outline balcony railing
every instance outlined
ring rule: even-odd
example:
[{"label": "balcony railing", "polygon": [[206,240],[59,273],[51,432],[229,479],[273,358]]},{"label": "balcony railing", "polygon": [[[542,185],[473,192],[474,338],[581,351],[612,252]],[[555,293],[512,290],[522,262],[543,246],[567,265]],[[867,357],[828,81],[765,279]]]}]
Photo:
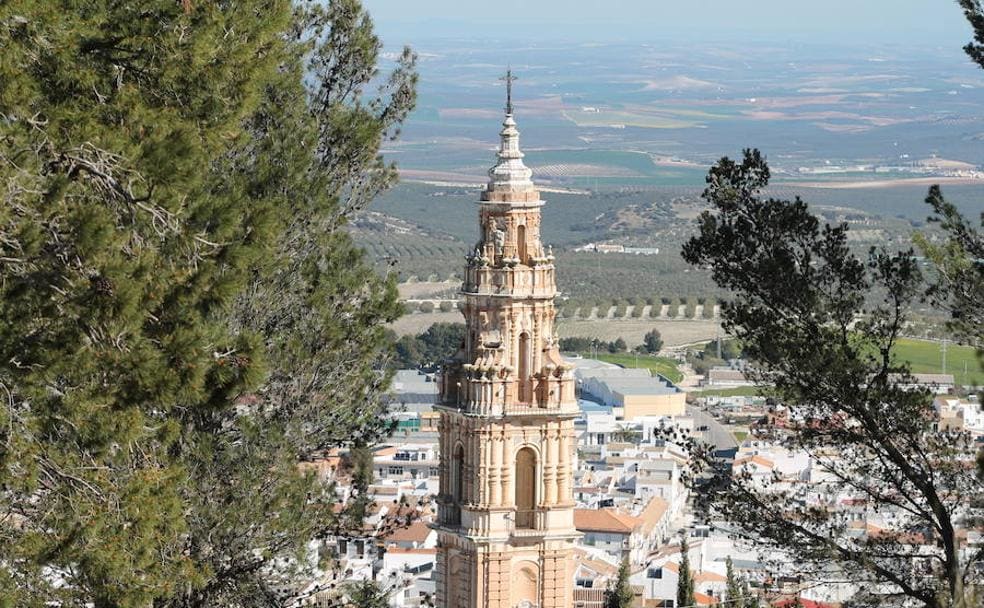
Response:
[{"label": "balcony railing", "polygon": [[514,536],[539,536],[545,533],[546,529],[546,513],[541,510],[517,510],[512,513],[514,524],[511,534]]},{"label": "balcony railing", "polygon": [[446,527],[459,527],[461,524],[461,509],[459,505],[451,504],[439,505],[439,515],[438,520],[440,524]]}]

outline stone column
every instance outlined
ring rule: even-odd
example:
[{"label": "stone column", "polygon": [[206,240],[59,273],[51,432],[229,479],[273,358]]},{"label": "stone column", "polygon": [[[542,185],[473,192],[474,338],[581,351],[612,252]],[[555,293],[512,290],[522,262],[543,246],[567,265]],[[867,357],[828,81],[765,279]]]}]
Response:
[{"label": "stone column", "polygon": [[559,441],[560,441],[559,454],[560,460],[558,464],[558,489],[560,502],[566,503],[570,502],[569,498],[571,494],[571,484],[572,462],[570,435],[565,427],[567,422],[563,422],[561,427]]},{"label": "stone column", "polygon": [[469,460],[472,465],[470,468],[470,474],[467,480],[467,484],[468,492],[467,501],[473,505],[479,503],[479,485],[481,480],[480,471],[480,437],[477,423],[473,422],[470,425],[468,437],[469,443]]},{"label": "stone column", "polygon": [[502,479],[502,493],[503,499],[500,504],[505,505],[514,505],[514,493],[512,485],[513,481],[512,469],[511,446],[511,439],[503,428],[502,434],[501,451],[502,465],[501,469]]},{"label": "stone column", "polygon": [[545,444],[546,442],[546,454],[544,470],[545,498],[545,504],[553,506],[557,503],[558,450],[558,440],[557,431],[551,428],[546,430]]},{"label": "stone column", "polygon": [[502,465],[502,449],[500,445],[502,438],[497,430],[493,430],[490,434],[491,444],[491,466],[489,475],[490,495],[490,505],[494,507],[502,505],[502,485],[501,481]]},{"label": "stone column", "polygon": [[492,453],[493,443],[488,429],[482,429],[480,436],[482,447],[482,459],[480,468],[481,486],[479,494],[479,503],[484,507],[489,506],[491,500],[492,488],[491,471],[492,473]]}]

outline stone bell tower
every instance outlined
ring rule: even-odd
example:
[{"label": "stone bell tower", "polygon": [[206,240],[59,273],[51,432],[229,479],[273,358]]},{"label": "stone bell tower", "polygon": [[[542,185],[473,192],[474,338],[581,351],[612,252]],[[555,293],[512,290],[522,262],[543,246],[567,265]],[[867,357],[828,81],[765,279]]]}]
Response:
[{"label": "stone bell tower", "polygon": [[574,527],[572,487],[575,445],[573,421],[578,414],[572,367],[560,359],[554,327],[556,286],[553,255],[540,242],[541,201],[519,147],[519,133],[512,113],[511,93],[512,75],[507,73],[507,108],[496,162],[479,203],[480,240],[467,259],[462,295],[466,332],[463,348],[444,364],[440,398],[440,472],[436,607],[441,608],[572,608],[572,549],[577,533]]}]

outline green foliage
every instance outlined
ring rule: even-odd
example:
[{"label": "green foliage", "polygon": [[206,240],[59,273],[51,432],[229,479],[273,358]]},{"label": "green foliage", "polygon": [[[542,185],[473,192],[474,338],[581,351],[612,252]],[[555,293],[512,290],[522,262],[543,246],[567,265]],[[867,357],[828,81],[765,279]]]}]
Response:
[{"label": "green foliage", "polygon": [[10,322],[0,325],[0,377],[6,404],[0,411],[0,502],[18,515],[18,526],[0,526],[0,605],[258,605],[302,572],[307,543],[338,523],[331,492],[297,467],[298,458],[387,432],[380,397],[389,381],[382,367],[390,346],[382,326],[400,314],[393,282],[379,278],[340,227],[351,214],[392,183],[396,172],[378,156],[381,142],[394,134],[414,102],[413,56],[406,52],[376,95],[367,91],[381,45],[358,1],[338,0],[327,7],[284,0],[235,2],[149,0],[137,3],[14,0],[0,6],[0,174],[7,194],[0,212],[0,312]]},{"label": "green foliage", "polygon": [[686,298],[685,305],[684,313],[684,317],[688,319],[693,319],[695,316],[697,302],[696,298]]},{"label": "green foliage", "polygon": [[704,305],[702,312],[702,317],[705,319],[712,319],[714,316],[714,308],[717,304],[716,300],[712,298],[705,298]]},{"label": "green foliage", "polygon": [[696,606],[695,594],[695,586],[690,566],[689,553],[689,546],[685,533],[681,540],[681,561],[679,566],[677,592],[676,593],[676,606],[680,608],[686,608]]},{"label": "green foliage", "polygon": [[434,323],[424,332],[417,336],[404,336],[400,338],[396,345],[397,356],[393,364],[403,369],[422,367],[433,367],[459,350],[463,343],[466,329],[464,324],[458,323]]},{"label": "green foliage", "polygon": [[613,354],[622,353],[628,350],[628,346],[624,339],[620,337],[615,340],[609,343],[608,348],[609,352]]},{"label": "green foliage", "polygon": [[611,582],[604,595],[603,608],[632,608],[635,595],[631,587],[629,580],[630,573],[628,560],[624,558],[619,567],[616,579]]},{"label": "green foliage", "polygon": [[702,357],[707,359],[728,360],[739,359],[742,355],[741,348],[736,340],[718,338],[707,343],[704,347],[701,353]]},{"label": "green foliage", "polygon": [[651,354],[656,354],[663,348],[663,341],[660,333],[657,329],[653,329],[645,334],[643,345],[645,351]]},{"label": "green foliage", "polygon": [[389,597],[387,593],[381,589],[377,583],[371,580],[363,580],[365,581],[352,582],[348,583],[344,586],[343,591],[345,598],[339,608],[387,608],[389,605]]},{"label": "green foliage", "polygon": [[559,339],[559,347],[561,351],[579,353],[590,353],[594,347],[595,348],[598,343],[598,341],[594,339],[581,337],[568,337]]},{"label": "green foliage", "polygon": [[[931,607],[956,605],[947,598],[962,597],[966,573],[980,567],[980,556],[962,554],[956,526],[970,500],[984,492],[981,482],[964,463],[977,452],[967,432],[936,433],[931,393],[906,388],[912,382],[910,365],[893,354],[912,310],[918,307],[928,285],[911,250],[893,253],[873,248],[863,260],[848,247],[847,225],[827,226],[800,200],[763,199],[759,194],[769,181],[769,167],[758,151],[746,151],[740,163],[724,158],[710,170],[705,198],[713,207],[698,218],[698,234],[685,244],[683,255],[691,264],[711,268],[713,280],[734,295],[722,312],[724,329],[739,340],[748,359],[757,362],[794,418],[819,421],[849,421],[845,424],[801,425],[790,430],[784,444],[820,459],[835,481],[828,485],[829,491],[850,491],[871,503],[898,506],[895,497],[906,497],[897,525],[900,530],[936,529],[938,542],[927,550],[940,565],[937,576],[912,579],[907,561],[897,559],[909,549],[902,540],[886,534],[876,541],[854,537],[824,511],[797,507],[796,490],[757,486],[747,475],[719,475],[698,498],[698,507],[731,522],[737,532],[767,550],[785,551],[804,567],[837,567],[892,586],[915,603]],[[691,460],[706,471],[713,467],[710,453],[693,444]],[[862,590],[876,602],[879,586]]]},{"label": "green foliage", "polygon": [[750,590],[747,579],[743,579],[742,583],[741,592],[743,599],[741,606],[744,608],[760,608],[760,601],[758,595]]},{"label": "green foliage", "polygon": [[736,575],[730,554],[726,559],[726,578],[725,601],[727,605],[731,607],[744,608],[746,601],[745,594],[737,575]]},{"label": "green foliage", "polygon": [[[934,214],[929,220],[944,230],[947,237],[943,243],[937,245],[921,234],[917,239],[917,243],[938,270],[936,282],[931,285],[930,294],[935,304],[949,313],[948,329],[977,350],[980,362],[984,364],[984,309],[981,305],[981,296],[984,292],[984,214],[977,225],[962,216],[951,202],[946,201],[939,187],[934,186],[925,201],[932,207]],[[984,42],[984,15],[982,15],[978,34]],[[974,47],[977,61],[979,47]]]}]

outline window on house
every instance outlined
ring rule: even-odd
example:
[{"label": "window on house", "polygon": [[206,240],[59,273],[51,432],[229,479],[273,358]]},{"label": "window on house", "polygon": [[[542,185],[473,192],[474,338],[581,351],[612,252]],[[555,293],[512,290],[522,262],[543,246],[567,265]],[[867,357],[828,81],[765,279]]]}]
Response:
[{"label": "window on house", "polygon": [[590,579],[578,578],[576,581],[576,586],[582,588],[593,588],[593,583],[594,581]]},{"label": "window on house", "polygon": [[348,546],[347,540],[339,540],[338,545],[339,555],[343,557],[347,554],[347,544]]},{"label": "window on house", "polygon": [[401,466],[389,466],[388,469],[388,475],[395,475],[399,476],[404,474],[404,468]]},{"label": "window on house", "polygon": [[355,543],[356,555],[363,558],[365,550],[365,542],[361,540],[357,540]]},{"label": "window on house", "polygon": [[662,579],[663,572],[661,568],[650,568],[647,573],[647,578],[654,579]]}]

